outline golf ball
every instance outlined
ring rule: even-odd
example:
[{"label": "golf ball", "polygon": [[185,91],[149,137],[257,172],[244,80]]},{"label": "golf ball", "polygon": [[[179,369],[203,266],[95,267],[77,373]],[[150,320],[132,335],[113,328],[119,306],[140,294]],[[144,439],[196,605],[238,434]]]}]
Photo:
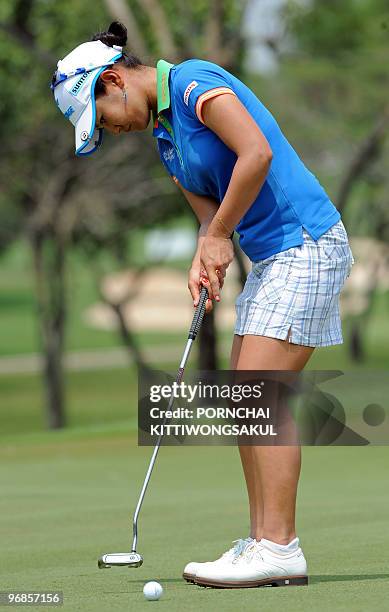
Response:
[{"label": "golf ball", "polygon": [[144,595],[147,600],[151,601],[155,600],[159,600],[163,592],[163,590],[162,585],[155,581],[151,581],[144,584],[143,591]]}]

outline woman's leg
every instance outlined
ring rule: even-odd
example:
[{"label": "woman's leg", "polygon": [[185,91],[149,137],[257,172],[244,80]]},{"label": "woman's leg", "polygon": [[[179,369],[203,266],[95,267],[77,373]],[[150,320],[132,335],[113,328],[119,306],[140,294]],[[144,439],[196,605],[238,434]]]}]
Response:
[{"label": "woman's leg", "polygon": [[[297,490],[301,461],[301,452],[299,446],[259,446],[243,447],[239,449],[246,481],[250,506],[251,536],[260,541],[262,537],[281,544],[288,544],[295,536],[295,511]],[[235,336],[231,356],[231,368],[239,370],[282,370],[299,371],[303,369],[314,349],[267,337],[250,335]]]},{"label": "woman's leg", "polygon": [[[245,478],[249,501],[250,521],[250,537],[257,538],[257,533],[262,533],[263,525],[263,499],[260,475],[254,467],[256,463],[255,454],[255,447],[249,446],[239,446],[240,456]],[[231,353],[230,366],[231,370],[236,370],[239,358],[242,343],[244,336],[234,335],[233,343]]]}]

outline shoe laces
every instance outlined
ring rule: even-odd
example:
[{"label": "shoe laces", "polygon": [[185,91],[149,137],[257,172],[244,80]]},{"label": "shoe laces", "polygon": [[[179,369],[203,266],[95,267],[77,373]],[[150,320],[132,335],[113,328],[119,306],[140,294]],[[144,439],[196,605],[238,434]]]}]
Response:
[{"label": "shoe laces", "polygon": [[262,544],[256,540],[252,540],[245,548],[242,555],[245,560],[249,563],[254,558],[257,560],[262,561],[264,560],[261,552],[264,548],[263,544]]},{"label": "shoe laces", "polygon": [[247,538],[245,539],[240,539],[233,541],[234,546],[223,554],[221,558],[232,558],[233,561],[239,557],[251,541],[251,538]]}]

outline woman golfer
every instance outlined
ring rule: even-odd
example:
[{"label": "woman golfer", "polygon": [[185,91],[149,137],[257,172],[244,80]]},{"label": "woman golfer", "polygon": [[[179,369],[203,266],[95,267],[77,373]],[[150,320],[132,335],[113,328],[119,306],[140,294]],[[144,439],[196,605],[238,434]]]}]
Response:
[{"label": "woman golfer", "polygon": [[[210,62],[193,59],[174,65],[160,59],[155,68],[143,65],[136,57],[123,51],[127,38],[126,27],[114,21],[107,32],[97,34],[92,41],[80,45],[59,62],[52,84],[55,102],[75,127],[76,155],[92,154],[100,146],[104,129],[114,134],[145,130],[153,114],[155,136],[162,162],[185,196],[201,224],[197,249],[189,274],[189,288],[196,306],[202,283],[207,286],[211,300],[218,302],[226,270],[233,258],[232,232],[239,232],[241,247],[253,263],[243,291],[236,301],[237,318],[231,357],[231,368],[239,370],[302,370],[316,348],[343,343],[339,310],[339,294],[353,263],[346,232],[338,212],[313,174],[308,170],[283,134],[270,112],[247,86],[223,68]],[[301,459],[297,446],[242,446],[240,453],[249,496],[251,529],[249,537],[237,540],[235,546],[213,562],[187,564],[183,577],[198,584],[232,587],[246,587],[273,583],[281,578],[280,584],[306,584],[307,566],[295,529],[295,506]]]}]

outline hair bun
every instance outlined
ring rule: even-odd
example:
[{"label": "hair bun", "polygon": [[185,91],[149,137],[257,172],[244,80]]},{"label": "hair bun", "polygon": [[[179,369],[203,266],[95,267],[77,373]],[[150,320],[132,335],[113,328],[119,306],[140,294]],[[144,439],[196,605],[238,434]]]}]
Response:
[{"label": "hair bun", "polygon": [[117,39],[120,42],[116,43],[121,46],[125,46],[127,42],[127,29],[122,23],[117,21],[113,21],[110,25],[108,31],[108,33],[114,35]]},{"label": "hair bun", "polygon": [[110,24],[107,32],[101,32],[97,33],[92,37],[92,41],[99,40],[105,44],[109,46],[117,45],[123,47],[127,44],[127,29],[121,22],[115,21]]}]

